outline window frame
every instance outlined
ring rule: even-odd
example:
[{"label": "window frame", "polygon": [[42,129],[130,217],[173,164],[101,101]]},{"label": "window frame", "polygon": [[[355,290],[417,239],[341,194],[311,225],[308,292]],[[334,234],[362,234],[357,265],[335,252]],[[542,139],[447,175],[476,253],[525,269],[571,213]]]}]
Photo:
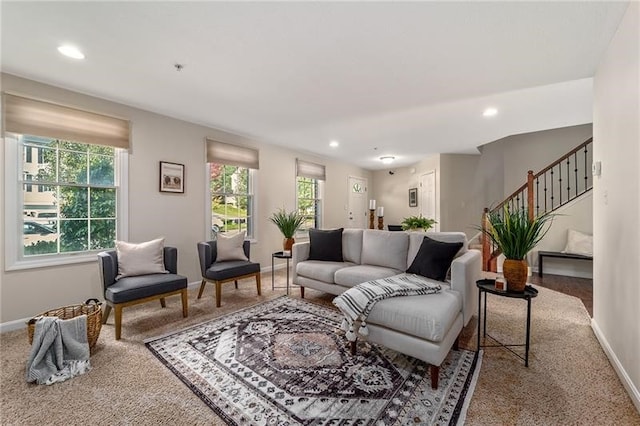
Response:
[{"label": "window frame", "polygon": [[[22,243],[23,223],[22,215],[24,206],[24,200],[21,181],[19,177],[23,173],[22,164],[24,160],[23,151],[23,145],[19,139],[21,135],[6,132],[4,136],[5,146],[4,156],[5,174],[5,200],[9,206],[15,201],[15,208],[5,208],[5,270],[10,271],[79,263],[96,262],[96,254],[104,249],[90,250],[79,252],[24,256]],[[114,164],[114,185],[116,189],[116,239],[123,240],[128,240],[128,175],[129,161],[128,150],[115,147]],[[78,143],[86,143],[79,140]],[[38,185],[34,181],[33,185]]]},{"label": "window frame", "polygon": [[[300,214],[300,194],[299,190],[300,186],[300,179],[307,179],[312,181],[316,186],[316,197],[308,200],[314,200],[315,212],[315,225],[317,229],[321,229],[323,225],[324,189],[324,180],[302,176],[296,176],[295,186],[296,196],[296,211]],[[296,234],[296,236],[303,237],[308,235],[308,229],[301,229]]]},{"label": "window frame", "polygon": [[[207,189],[205,193],[206,199],[205,205],[208,207],[205,216],[205,239],[208,241],[214,239],[212,228],[212,197],[213,193],[211,189],[210,164],[219,164],[223,166],[243,167],[248,170],[248,182],[247,195],[250,199],[249,205],[250,209],[247,213],[249,220],[246,227],[247,232],[245,238],[252,243],[257,242],[258,228],[258,221],[256,215],[258,211],[257,202],[258,198],[257,193],[257,188],[259,179],[257,178],[258,170],[253,168],[215,162],[207,162],[205,165],[205,184]],[[249,232],[251,228],[251,235]]]}]

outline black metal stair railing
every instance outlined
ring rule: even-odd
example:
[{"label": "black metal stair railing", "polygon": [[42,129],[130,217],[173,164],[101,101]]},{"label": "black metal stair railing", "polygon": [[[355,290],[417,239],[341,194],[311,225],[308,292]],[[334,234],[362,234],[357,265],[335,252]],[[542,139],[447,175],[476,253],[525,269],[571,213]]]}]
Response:
[{"label": "black metal stair railing", "polygon": [[[591,167],[593,156],[593,138],[590,138],[536,174],[528,170],[527,182],[515,191],[503,201],[491,209],[485,208],[481,225],[485,230],[488,224],[487,217],[490,212],[500,214],[505,206],[510,210],[526,208],[530,219],[543,213],[553,211],[591,190],[593,186]],[[494,260],[500,253],[487,236],[482,233],[483,270],[488,271],[493,269]]]}]

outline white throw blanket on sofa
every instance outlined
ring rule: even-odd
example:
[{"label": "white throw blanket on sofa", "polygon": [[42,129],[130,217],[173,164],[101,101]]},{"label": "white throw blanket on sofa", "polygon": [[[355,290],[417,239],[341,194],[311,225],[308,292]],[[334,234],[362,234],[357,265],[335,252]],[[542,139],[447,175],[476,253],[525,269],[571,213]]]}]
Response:
[{"label": "white throw blanket on sofa", "polygon": [[87,337],[87,315],[81,315],[68,320],[62,320],[57,317],[41,317],[36,321],[31,351],[27,362],[26,375],[27,382],[35,382],[48,385],[66,380],[86,372],[90,369],[89,357],[90,353]]},{"label": "white throw blanket on sofa", "polygon": [[365,282],[351,288],[335,298],[332,303],[338,307],[345,317],[341,327],[346,333],[347,339],[352,342],[356,340],[356,335],[354,329],[354,322],[359,319],[361,323],[359,334],[366,336],[368,332],[366,320],[374,305],[379,301],[392,297],[433,294],[441,291],[441,287],[436,281],[417,275],[405,273],[386,278]]}]

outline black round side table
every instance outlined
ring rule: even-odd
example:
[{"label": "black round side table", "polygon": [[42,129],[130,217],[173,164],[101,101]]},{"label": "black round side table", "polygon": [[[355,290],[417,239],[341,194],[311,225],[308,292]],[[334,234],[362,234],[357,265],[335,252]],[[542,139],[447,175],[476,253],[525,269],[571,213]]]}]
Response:
[{"label": "black round side table", "polygon": [[[476,284],[479,290],[478,301],[478,322],[477,351],[485,347],[501,347],[506,349],[524,361],[527,368],[528,366],[528,359],[530,343],[531,299],[537,296],[538,292],[532,285],[526,285],[524,292],[519,292],[499,290],[495,288],[495,279],[483,279],[477,281]],[[517,299],[527,300],[526,333],[526,340],[525,344],[503,344],[487,333],[486,321],[487,313],[487,292],[498,296]],[[510,348],[518,346],[525,346],[525,356],[523,357]],[[484,329],[482,333],[486,343],[481,346],[481,325]],[[487,336],[497,344],[488,345],[486,342]],[[484,293],[484,314],[481,309],[482,305],[482,296]]]}]

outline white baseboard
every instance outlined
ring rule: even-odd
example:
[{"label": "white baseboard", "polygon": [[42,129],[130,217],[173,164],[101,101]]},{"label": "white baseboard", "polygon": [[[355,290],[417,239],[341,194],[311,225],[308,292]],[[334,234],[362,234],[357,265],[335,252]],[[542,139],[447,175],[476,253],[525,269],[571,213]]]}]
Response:
[{"label": "white baseboard", "polygon": [[22,319],[15,320],[13,321],[9,321],[4,323],[0,323],[0,334],[3,333],[21,329],[28,327],[26,323],[32,318],[24,318]]},{"label": "white baseboard", "polygon": [[610,346],[607,340],[599,328],[594,319],[591,319],[591,325],[593,330],[604,351],[614,368],[622,383],[629,395],[637,410],[640,412],[640,392],[634,384]]},{"label": "white baseboard", "polygon": [[[547,261],[545,259],[544,266],[544,273],[547,274],[574,277],[580,278],[593,279],[593,275],[592,271],[583,271],[576,269],[568,269],[550,266],[551,265],[547,265]],[[532,273],[538,274],[538,267],[532,267]]]}]

